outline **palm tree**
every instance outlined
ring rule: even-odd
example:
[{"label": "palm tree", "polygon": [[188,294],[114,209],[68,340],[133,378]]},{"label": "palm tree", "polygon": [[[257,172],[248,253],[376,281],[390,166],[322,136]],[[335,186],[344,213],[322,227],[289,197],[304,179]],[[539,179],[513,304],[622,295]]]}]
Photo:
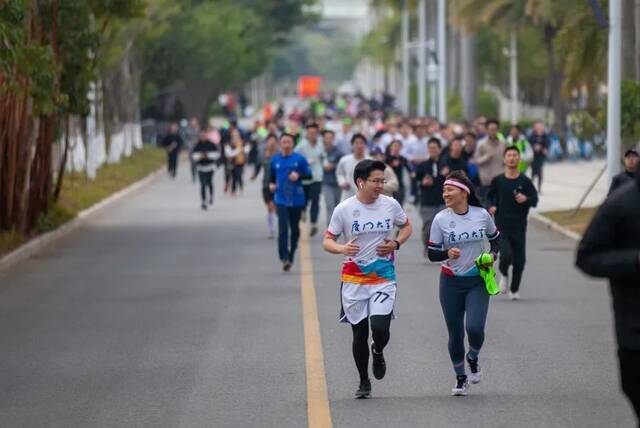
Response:
[{"label": "palm tree", "polygon": [[554,113],[554,127],[560,136],[564,137],[566,130],[566,107],[561,93],[563,78],[562,68],[556,53],[554,43],[563,23],[564,17],[573,4],[565,0],[452,0],[453,19],[452,23],[460,28],[475,29],[488,25],[504,29],[509,32],[521,26],[530,25],[540,28],[542,34],[547,57],[549,86],[551,102]]}]

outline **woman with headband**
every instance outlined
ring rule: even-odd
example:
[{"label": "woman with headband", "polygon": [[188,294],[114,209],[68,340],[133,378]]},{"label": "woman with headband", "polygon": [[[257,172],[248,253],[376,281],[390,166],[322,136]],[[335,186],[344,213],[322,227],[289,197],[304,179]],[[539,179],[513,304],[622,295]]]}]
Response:
[{"label": "woman with headband", "polygon": [[[440,300],[449,336],[448,349],[456,376],[456,382],[451,395],[462,396],[468,395],[468,380],[475,384],[481,381],[481,371],[478,361],[478,356],[484,340],[484,332],[489,303],[489,295],[475,261],[483,253],[489,252],[495,261],[498,250],[498,231],[490,214],[483,208],[474,192],[472,184],[463,171],[454,171],[445,179],[443,196],[446,208],[437,214],[432,223],[428,245],[428,256],[431,261],[442,261],[440,280]],[[465,314],[466,316],[466,331],[469,343],[469,352],[465,355]],[[465,358],[469,365],[470,373],[468,379],[465,370]]]}]

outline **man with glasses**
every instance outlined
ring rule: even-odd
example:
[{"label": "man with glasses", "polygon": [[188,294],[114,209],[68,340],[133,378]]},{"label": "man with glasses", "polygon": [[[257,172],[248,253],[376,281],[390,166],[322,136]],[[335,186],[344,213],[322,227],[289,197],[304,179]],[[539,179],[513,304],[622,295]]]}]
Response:
[{"label": "man with glasses", "polygon": [[[352,352],[361,379],[356,394],[357,399],[370,397],[371,387],[368,372],[369,350],[368,338],[370,328],[372,335],[371,353],[373,358],[372,371],[376,379],[382,379],[386,372],[386,363],[382,352],[389,340],[389,330],[396,294],[395,253],[410,237],[412,229],[406,214],[398,202],[391,197],[383,195],[386,165],[380,161],[368,159],[359,162],[354,169],[353,178],[357,193],[339,204],[334,211],[322,245],[326,252],[344,255],[341,278],[341,312],[340,321],[351,323],[353,335]],[[393,239],[394,225],[400,228],[397,238]],[[342,235],[344,244],[337,242]]]}]

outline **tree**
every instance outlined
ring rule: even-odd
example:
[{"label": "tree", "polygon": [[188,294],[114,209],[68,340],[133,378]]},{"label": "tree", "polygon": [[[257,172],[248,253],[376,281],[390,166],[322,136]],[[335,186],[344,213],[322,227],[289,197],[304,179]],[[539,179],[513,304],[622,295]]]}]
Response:
[{"label": "tree", "polygon": [[566,132],[566,106],[562,95],[563,77],[563,65],[562,60],[558,55],[554,45],[558,34],[563,26],[568,15],[573,12],[574,1],[562,0],[453,0],[452,8],[456,17],[454,24],[477,28],[484,25],[499,26],[507,31],[527,25],[537,28],[541,35],[546,56],[547,66],[547,77],[549,84],[549,93],[554,114],[554,128],[563,138]]},{"label": "tree", "polygon": [[88,106],[86,98],[88,86],[95,74],[95,62],[89,55],[99,44],[99,35],[91,24],[92,17],[104,18],[106,27],[112,16],[125,16],[141,4],[140,0],[85,1],[81,0],[8,0],[0,4],[0,39],[4,43],[0,65],[0,128],[7,131],[0,131],[0,203],[7,209],[0,210],[0,230],[17,229],[24,232],[33,230],[41,216],[48,212],[52,191],[52,149],[61,129],[61,125],[70,114],[85,114]]},{"label": "tree", "polygon": [[283,2],[238,0],[203,0],[197,1],[179,0],[178,4],[182,6],[179,12],[168,19],[165,26],[172,31],[166,31],[156,37],[147,38],[144,42],[142,62],[146,88],[155,88],[160,92],[176,92],[176,86],[182,85],[187,96],[187,110],[199,114],[205,114],[211,101],[223,90],[237,88],[266,69],[278,47],[283,45],[295,24],[305,24],[313,16],[305,12],[305,7],[316,2],[311,0],[287,0]]}]

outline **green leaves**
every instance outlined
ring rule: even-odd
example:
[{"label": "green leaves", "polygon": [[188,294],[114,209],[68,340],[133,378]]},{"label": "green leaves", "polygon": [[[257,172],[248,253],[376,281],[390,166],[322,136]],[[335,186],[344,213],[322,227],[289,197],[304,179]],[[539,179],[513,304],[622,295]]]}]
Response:
[{"label": "green leaves", "polygon": [[[287,41],[288,37],[295,25],[302,24],[312,18],[304,10],[316,0],[284,0],[280,1],[260,0],[183,0],[176,2],[178,10],[158,21],[158,25],[146,30],[140,37],[145,83],[145,99],[149,100],[152,93],[182,81],[188,86],[197,86],[198,90],[210,96],[226,89],[236,88],[262,72],[270,63],[278,47]],[[162,0],[154,0],[149,5],[165,3]]]}]

